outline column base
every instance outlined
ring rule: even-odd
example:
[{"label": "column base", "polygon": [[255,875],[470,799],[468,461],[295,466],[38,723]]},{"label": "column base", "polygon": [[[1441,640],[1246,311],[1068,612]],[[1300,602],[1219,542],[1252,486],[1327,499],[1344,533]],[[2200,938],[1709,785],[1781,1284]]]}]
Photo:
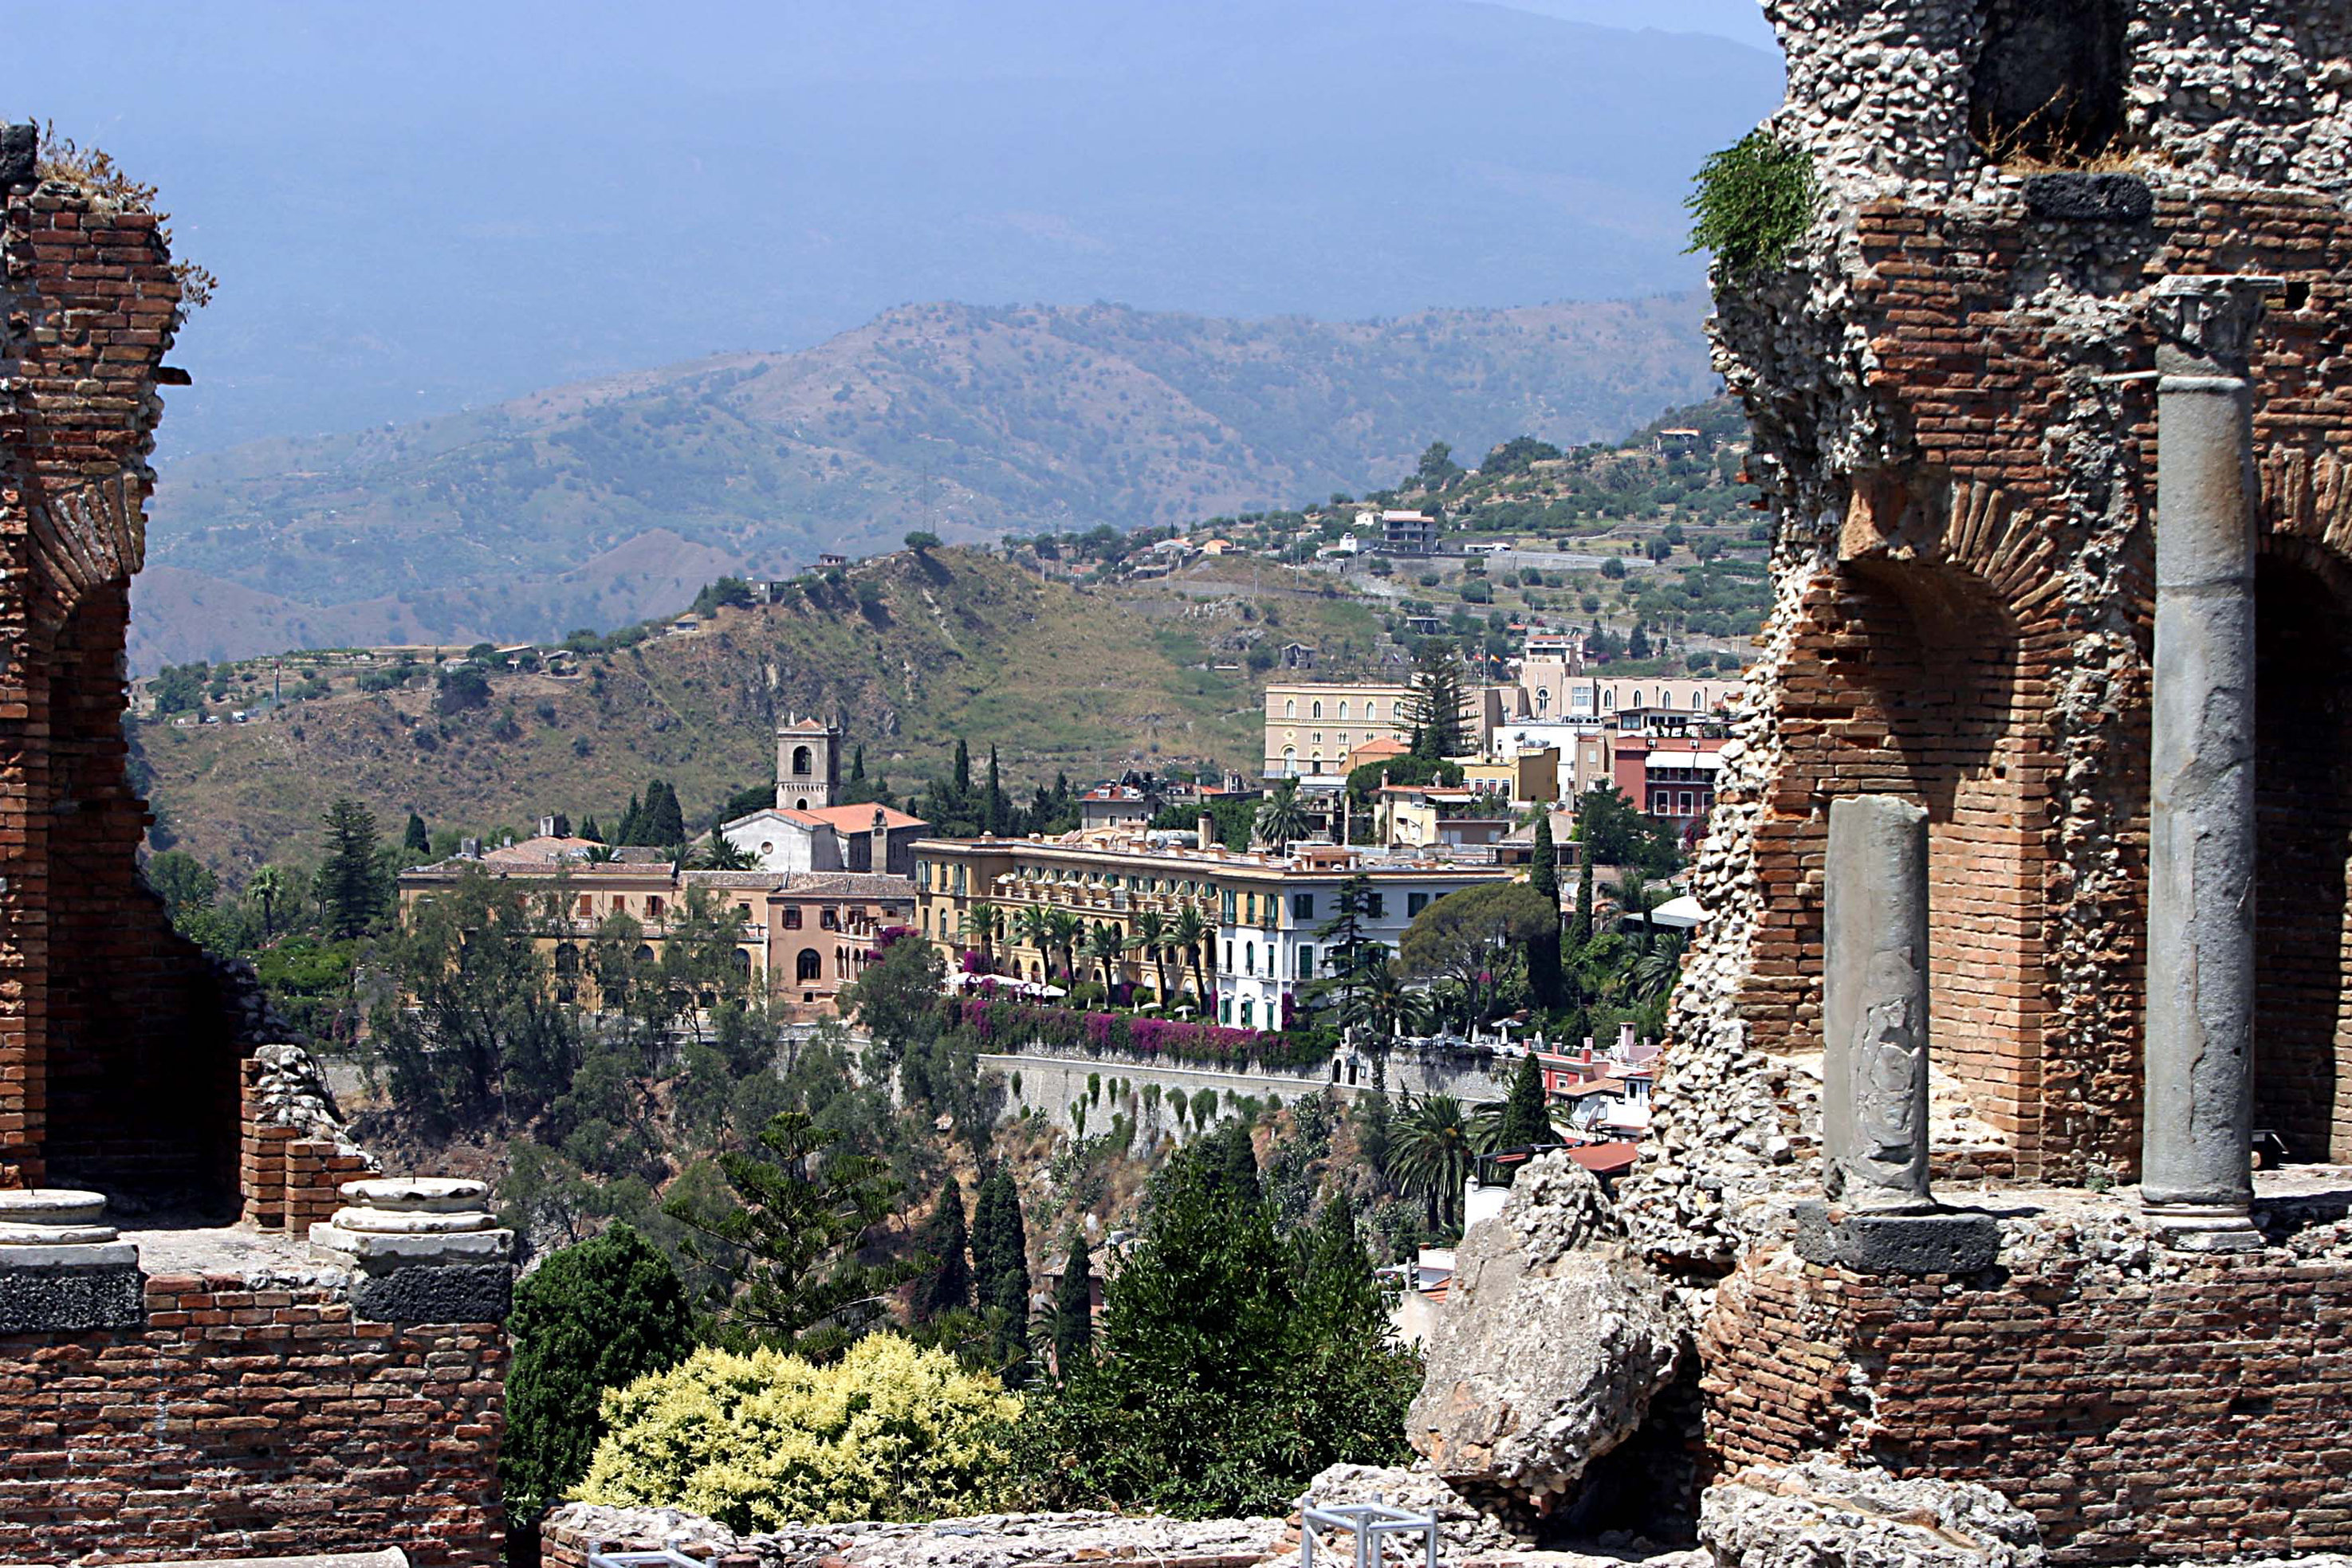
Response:
[{"label": "column base", "polygon": [[1998,1260],[2000,1240],[1998,1223],[1990,1214],[1962,1210],[1931,1210],[1911,1213],[1877,1213],[1835,1208],[1822,1201],[1807,1201],[1796,1205],[1796,1249],[1807,1261],[1869,1272],[1921,1275],[1970,1275],[1992,1266]]},{"label": "column base", "polygon": [[2143,1204],[2143,1213],[2168,1247],[2180,1250],[2220,1253],[2260,1250],[2267,1242],[2245,1209],[2221,1206],[2150,1202]]}]

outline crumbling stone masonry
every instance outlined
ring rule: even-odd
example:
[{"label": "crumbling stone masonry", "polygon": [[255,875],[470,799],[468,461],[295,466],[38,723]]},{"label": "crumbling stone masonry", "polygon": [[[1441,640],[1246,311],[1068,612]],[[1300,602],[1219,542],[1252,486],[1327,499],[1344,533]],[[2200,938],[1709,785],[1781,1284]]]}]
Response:
[{"label": "crumbling stone masonry", "polygon": [[[2352,5],[2241,0],[1766,0],[1789,57],[1788,99],[1768,129],[1811,157],[1822,201],[1784,266],[1717,282],[1717,360],[1755,426],[1752,469],[1775,521],[1774,607],[1693,890],[1710,913],[1678,991],[1656,1099],[1657,1155],[1627,1190],[1628,1230],[1696,1301],[1706,1463],[1716,1472],[1827,1450],[1906,1477],[1983,1481],[2033,1514],[2058,1561],[2326,1550],[2352,1545],[2341,1409],[2352,1381],[2352,1252],[2340,1233],[2352,1166]],[[1983,1270],[1909,1275],[1798,1245],[1797,1203],[1822,1214],[1813,1055],[1822,1048],[1824,883],[1833,800],[1892,795],[1927,812],[1929,1054],[2001,1147],[1935,1158],[2002,1178],[1960,1197],[1999,1219],[1999,1259]],[[2311,1172],[2300,1218],[2245,1178],[2249,1121]]]},{"label": "crumbling stone masonry", "polygon": [[492,1565],[501,1558],[505,1523],[495,1479],[506,1352],[507,1242],[467,1192],[361,1181],[373,1163],[350,1142],[308,1054],[286,1040],[249,978],[214,965],[172,932],[134,858],[150,817],[125,779],[123,659],[130,579],[141,563],[158,385],[185,380],[161,363],[180,322],[182,287],[156,220],[131,193],[41,169],[33,127],[0,127],[0,1562],[173,1560],[401,1548],[415,1563]]},{"label": "crumbling stone masonry", "polygon": [[[1930,810],[1935,1052],[2029,1177],[2135,1176],[2140,1161],[2147,918],[2157,316],[2168,277],[2260,274],[2281,279],[2251,345],[2258,515],[2256,1124],[2278,1131],[2293,1158],[2352,1160],[2352,995],[2346,994],[2346,847],[2352,827],[2352,727],[2343,616],[2352,602],[2352,9],[2242,1],[2190,8],[2114,0],[1772,0],[1790,60],[1790,97],[1771,129],[1811,152],[1824,193],[1820,216],[1788,267],[1723,288],[1716,325],[1718,361],[1755,423],[1754,475],[1776,518],[1775,606],[1696,886],[1712,915],[1678,996],[1659,1128],[1668,1157],[1647,1209],[1657,1246],[1722,1262],[1738,1253],[1743,1210],[1811,1131],[1773,1082],[1775,1060],[1820,1049],[1822,873],[1831,799],[1874,791],[1916,800]],[[2003,105],[2041,89],[2105,138],[2054,141],[2056,167],[1987,152],[2021,145]]]}]

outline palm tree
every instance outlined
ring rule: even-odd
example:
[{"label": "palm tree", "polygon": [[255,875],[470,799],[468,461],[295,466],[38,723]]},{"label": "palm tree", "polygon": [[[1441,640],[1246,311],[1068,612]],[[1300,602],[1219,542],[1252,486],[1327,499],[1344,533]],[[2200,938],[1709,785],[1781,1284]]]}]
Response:
[{"label": "palm tree", "polygon": [[1100,963],[1103,977],[1106,1003],[1109,1001],[1115,990],[1117,979],[1116,966],[1122,960],[1128,948],[1127,939],[1118,927],[1108,922],[1096,924],[1087,935],[1086,948],[1088,956]]},{"label": "palm tree", "polygon": [[1472,1131],[1459,1099],[1447,1093],[1414,1098],[1408,1092],[1392,1124],[1388,1172],[1410,1196],[1425,1202],[1432,1228],[1445,1229],[1457,1221],[1463,1191],[1475,1165],[1475,1149]]},{"label": "palm tree", "polygon": [[1641,923],[1640,939],[1646,943],[1651,932],[1648,917],[1654,900],[1654,891],[1640,872],[1629,868],[1622,873],[1613,890],[1621,903],[1619,924],[1623,925],[1629,916],[1639,916]]},{"label": "palm tree", "polygon": [[1052,932],[1046,910],[1041,905],[1030,904],[1020,908],[1013,922],[1018,939],[1033,946],[1038,953],[1044,968],[1049,978],[1052,966]]},{"label": "palm tree", "polygon": [[1193,972],[1195,1001],[1205,1019],[1210,1010],[1203,955],[1213,938],[1214,928],[1204,918],[1196,905],[1188,904],[1180,909],[1169,935],[1169,942],[1189,960]]},{"label": "palm tree", "polygon": [[1295,780],[1286,780],[1262,803],[1255,819],[1255,831],[1259,839],[1274,847],[1277,854],[1285,852],[1291,843],[1307,836],[1309,827],[1307,812],[1297,798],[1297,787]]},{"label": "palm tree", "polygon": [[1167,961],[1167,948],[1170,943],[1169,924],[1163,914],[1157,910],[1146,910],[1137,914],[1132,922],[1133,944],[1142,950],[1154,967],[1157,1004],[1165,1009],[1169,1001],[1169,979]]},{"label": "palm tree", "polygon": [[1670,995],[1679,976],[1684,942],[1680,936],[1662,938],[1636,960],[1632,968],[1628,991],[1633,999],[1643,1004],[1656,1002]]},{"label": "palm tree", "polygon": [[993,943],[1004,925],[1004,915],[997,906],[986,901],[976,901],[970,906],[965,918],[965,936],[977,939],[989,967],[992,969],[994,963]]},{"label": "palm tree", "polygon": [[284,897],[289,887],[286,872],[275,865],[266,863],[252,873],[247,883],[247,894],[260,902],[266,942],[274,936],[274,911],[278,900]]},{"label": "palm tree", "polygon": [[1408,988],[1393,965],[1384,960],[1377,966],[1368,967],[1342,1011],[1342,1023],[1369,1027],[1382,1044],[1399,1035],[1426,1033],[1430,1016],[1430,999],[1426,992]]},{"label": "palm tree", "polygon": [[583,855],[583,862],[590,863],[608,863],[617,862],[620,858],[617,847],[601,843],[591,846]]},{"label": "palm tree", "polygon": [[1077,982],[1076,948],[1084,932],[1084,923],[1071,911],[1055,909],[1046,915],[1047,939],[1050,950],[1058,950],[1064,956],[1065,971],[1073,988]]},{"label": "palm tree", "polygon": [[696,848],[691,863],[695,868],[725,871],[740,871],[756,869],[758,858],[753,852],[715,833],[708,841]]}]

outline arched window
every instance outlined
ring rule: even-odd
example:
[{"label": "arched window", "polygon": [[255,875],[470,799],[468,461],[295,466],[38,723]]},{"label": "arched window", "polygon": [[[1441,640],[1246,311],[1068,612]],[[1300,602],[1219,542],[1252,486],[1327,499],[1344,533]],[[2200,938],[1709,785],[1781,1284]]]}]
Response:
[{"label": "arched window", "polygon": [[794,777],[809,777],[812,773],[813,754],[810,747],[804,745],[796,747],[793,753],[791,771]]},{"label": "arched window", "polygon": [[795,980],[803,983],[815,981],[821,977],[822,960],[817,950],[804,948],[798,953],[795,962]]},{"label": "arched window", "polygon": [[636,950],[635,956],[640,963],[652,963],[656,957],[655,951],[648,944],[641,944]]},{"label": "arched window", "polygon": [[1288,719],[1295,719],[1297,716],[1297,702],[1295,698],[1287,698],[1285,702],[1284,716]]},{"label": "arched window", "polygon": [[1286,747],[1283,755],[1283,769],[1286,774],[1295,774],[1297,770],[1297,756],[1295,747]]},{"label": "arched window", "polygon": [[1603,704],[1604,711],[1614,711],[1616,707],[1616,695],[1613,688],[1605,688],[1603,695]]},{"label": "arched window", "polygon": [[1244,998],[1240,1002],[1240,1027],[1246,1029],[1255,1028],[1255,1005],[1253,1000]]},{"label": "arched window", "polygon": [[738,948],[732,955],[735,970],[739,976],[747,977],[751,974],[752,964],[752,956],[748,950]]},{"label": "arched window", "polygon": [[1636,709],[1643,707],[1643,694],[1640,688],[1635,688],[1632,695],[1632,706]]},{"label": "arched window", "polygon": [[577,946],[565,942],[555,948],[553,956],[553,967],[555,975],[561,979],[569,979],[576,977],[580,972],[581,963]]},{"label": "arched window", "polygon": [[1318,700],[1312,704],[1310,716],[1316,720],[1320,720],[1323,716],[1323,704]]},{"label": "arched window", "polygon": [[1366,707],[1366,718],[1370,721],[1377,721],[1379,717],[1379,709],[1377,702],[1369,702]]},{"label": "arched window", "polygon": [[1349,716],[1349,703],[1343,699],[1339,703],[1337,716],[1339,720],[1344,722],[1348,720]]}]

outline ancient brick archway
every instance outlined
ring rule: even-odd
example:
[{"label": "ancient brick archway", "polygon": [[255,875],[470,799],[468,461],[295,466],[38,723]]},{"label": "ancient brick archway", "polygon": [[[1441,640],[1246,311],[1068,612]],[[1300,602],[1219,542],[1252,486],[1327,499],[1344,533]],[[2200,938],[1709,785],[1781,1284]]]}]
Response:
[{"label": "ancient brick archway", "polygon": [[[1779,815],[1768,827],[1808,873],[1775,888],[1773,923],[1786,922],[1799,951],[1819,943],[1822,915],[1819,874],[1829,799],[1864,792],[1900,794],[1928,807],[1934,938],[1930,965],[1936,1060],[1963,1083],[1978,1113],[2025,1150],[2038,1135],[2046,1015],[2042,975],[2047,757],[2040,690],[2050,639],[2024,635],[2018,619],[1985,578],[1959,565],[1881,558],[1854,559],[1816,580],[1786,679],[1790,709],[1806,716],[1789,729],[1783,785],[1801,784],[1811,806],[1802,816]],[[1786,1044],[1809,1048],[1818,1036],[1811,997],[1786,1018]]]},{"label": "ancient brick archway", "polygon": [[2352,994],[2347,994],[2347,854],[2352,854],[2352,649],[2343,632],[2352,613],[2352,570],[2313,541],[2272,535],[2260,562],[2257,584],[2256,747],[2257,856],[2254,1061],[2257,1125],[2278,1132],[2292,1159],[2352,1161]]}]

